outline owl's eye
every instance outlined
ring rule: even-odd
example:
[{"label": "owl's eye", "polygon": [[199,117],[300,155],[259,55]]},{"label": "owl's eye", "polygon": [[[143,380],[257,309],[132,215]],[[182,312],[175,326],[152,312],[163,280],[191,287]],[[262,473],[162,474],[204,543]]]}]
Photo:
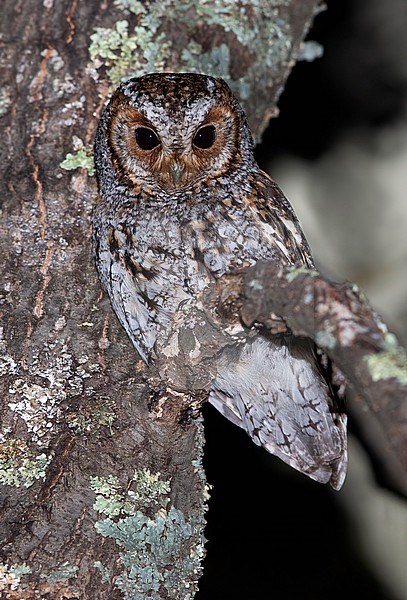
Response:
[{"label": "owl's eye", "polygon": [[214,143],[216,138],[216,131],[214,125],[208,125],[200,128],[195,135],[193,141],[193,145],[201,149],[207,149],[211,147]]},{"label": "owl's eye", "polygon": [[154,131],[148,128],[140,127],[135,130],[135,135],[136,141],[139,147],[143,150],[151,150],[160,144],[160,142],[157,136]]}]

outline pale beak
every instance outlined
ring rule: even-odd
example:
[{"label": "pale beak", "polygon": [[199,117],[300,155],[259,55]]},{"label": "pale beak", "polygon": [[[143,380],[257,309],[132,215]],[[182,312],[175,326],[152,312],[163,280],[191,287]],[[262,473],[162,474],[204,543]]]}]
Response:
[{"label": "pale beak", "polygon": [[170,165],[170,173],[173,181],[176,186],[179,182],[182,176],[185,167],[182,163],[176,160],[173,160]]}]

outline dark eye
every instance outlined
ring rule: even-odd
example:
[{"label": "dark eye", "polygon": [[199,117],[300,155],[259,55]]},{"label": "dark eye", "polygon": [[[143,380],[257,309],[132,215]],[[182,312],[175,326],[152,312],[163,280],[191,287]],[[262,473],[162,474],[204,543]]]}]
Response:
[{"label": "dark eye", "polygon": [[160,144],[160,142],[156,134],[150,128],[140,127],[135,130],[135,135],[136,141],[139,147],[144,150],[151,150]]},{"label": "dark eye", "polygon": [[216,138],[216,131],[214,125],[208,125],[204,126],[197,131],[193,140],[193,145],[199,148],[203,149],[207,149],[211,147],[214,143]]}]

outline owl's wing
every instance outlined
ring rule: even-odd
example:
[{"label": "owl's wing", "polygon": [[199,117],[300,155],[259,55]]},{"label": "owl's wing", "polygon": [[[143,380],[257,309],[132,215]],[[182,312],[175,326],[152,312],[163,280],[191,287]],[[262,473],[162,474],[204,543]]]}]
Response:
[{"label": "owl's wing", "polygon": [[115,313],[142,359],[147,363],[156,339],[156,327],[154,323],[154,307],[148,302],[148,298],[143,298],[141,287],[131,270],[119,256],[112,253],[109,248],[103,244],[103,240],[97,240],[98,244],[96,255],[96,263],[101,280],[108,294]]},{"label": "owl's wing", "polygon": [[137,260],[130,244],[126,244],[121,232],[112,228],[103,235],[99,235],[95,242],[96,263],[101,280],[110,298],[115,313],[142,359],[147,363],[151,361],[154,345],[159,334],[164,332],[170,323],[173,314],[186,295],[182,289],[171,285],[171,265],[155,265],[145,257],[141,260]]},{"label": "owl's wing", "polygon": [[316,367],[311,344],[306,340],[301,340],[278,336],[267,338],[255,333],[244,345],[231,346],[224,350],[219,360],[217,377],[212,387],[209,400],[223,415],[248,433],[253,441],[301,472],[322,483],[330,482],[334,489],[340,489],[345,477],[347,460],[346,437],[346,416],[335,405],[327,385]]},{"label": "owl's wing", "polygon": [[263,241],[267,241],[269,245],[274,251],[274,256],[282,264],[303,265],[309,268],[314,268],[314,263],[310,249],[299,222],[290,204],[275,181],[270,178],[265,172],[258,170],[252,173],[249,179],[250,185],[250,192],[246,200],[246,208],[250,213],[253,219],[257,224],[258,230]]},{"label": "owl's wing", "polygon": [[[347,459],[346,440],[346,415],[336,406],[336,402],[318,366],[311,341],[287,336],[264,336],[259,332],[251,332],[246,344],[231,346],[224,350],[219,359],[217,378],[212,387],[210,401],[224,416],[247,431],[254,441],[298,470],[321,482],[330,482],[335,489],[340,489],[345,476]],[[256,224],[257,238],[254,245],[247,239],[240,256],[251,259],[270,258],[283,265],[302,265],[313,269],[314,264],[310,250],[294,211],[276,183],[261,171],[254,171],[249,178],[250,191],[244,199],[246,212]]]}]

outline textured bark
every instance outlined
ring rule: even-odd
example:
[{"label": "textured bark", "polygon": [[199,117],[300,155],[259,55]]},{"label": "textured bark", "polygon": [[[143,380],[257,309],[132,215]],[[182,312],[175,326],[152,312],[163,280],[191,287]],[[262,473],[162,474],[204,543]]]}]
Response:
[{"label": "textured bark", "polygon": [[[0,91],[1,139],[1,182],[0,245],[2,257],[1,298],[1,405],[0,472],[1,492],[1,551],[0,590],[3,598],[192,598],[201,566],[205,480],[201,465],[202,424],[183,417],[186,406],[161,389],[156,371],[147,371],[141,364],[102,293],[94,267],[90,239],[91,214],[96,194],[96,183],[83,168],[68,174],[58,166],[72,147],[72,136],[81,137],[85,159],[87,146],[92,143],[99,113],[109,92],[114,86],[113,66],[125,76],[152,69],[146,52],[155,44],[164,50],[166,39],[172,43],[166,54],[163,50],[161,68],[183,70],[194,67],[219,76],[219,68],[241,95],[257,138],[276,109],[276,102],[315,10],[316,1],[264,2],[264,16],[256,3],[240,2],[235,10],[225,3],[233,15],[222,28],[223,13],[216,19],[183,2],[143,2],[145,13],[137,5],[127,14],[112,2],[3,0],[1,7],[1,70],[3,85]],[[113,30],[126,19],[129,33],[138,25],[130,61],[126,57],[126,36],[122,36],[104,68],[101,50],[89,58],[89,38],[97,26]],[[148,515],[171,558],[165,565],[154,556],[154,544],[140,535]],[[243,7],[250,18],[240,24],[234,11]],[[211,69],[215,56],[224,56],[227,47],[230,57]],[[145,24],[158,12],[159,28]],[[201,45],[201,50],[191,54],[191,41]],[[144,51],[139,50],[143,36],[150,40]],[[190,54],[188,60],[181,54],[188,46]],[[215,2],[212,10],[215,15],[221,3]],[[147,593],[155,584],[156,592]]]}]

